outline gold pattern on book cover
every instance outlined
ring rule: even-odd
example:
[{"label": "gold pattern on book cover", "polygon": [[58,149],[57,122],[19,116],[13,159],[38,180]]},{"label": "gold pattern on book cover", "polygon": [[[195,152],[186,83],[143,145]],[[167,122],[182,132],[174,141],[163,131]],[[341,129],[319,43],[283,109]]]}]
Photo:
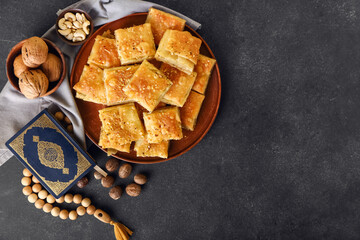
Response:
[{"label": "gold pattern on book cover", "polygon": [[[24,136],[26,132],[34,127],[49,128],[54,129],[64,137],[68,139],[66,135],[63,134],[49,118],[48,116],[44,114],[32,124],[9,144],[20,157],[24,160],[27,165],[27,167],[32,169],[49,188],[57,195],[63,191],[74,181],[92,165],[79,150],[69,141],[74,150],[77,154],[77,173],[74,178],[67,182],[53,181],[46,180],[45,177],[40,175],[30,164],[28,160],[24,155],[23,146],[24,148]],[[64,155],[62,150],[60,146],[55,143],[45,141],[41,141],[38,136],[33,136],[33,142],[38,142],[38,153],[41,164],[51,168],[62,169],[64,175],[69,173],[69,169],[64,167]]]}]

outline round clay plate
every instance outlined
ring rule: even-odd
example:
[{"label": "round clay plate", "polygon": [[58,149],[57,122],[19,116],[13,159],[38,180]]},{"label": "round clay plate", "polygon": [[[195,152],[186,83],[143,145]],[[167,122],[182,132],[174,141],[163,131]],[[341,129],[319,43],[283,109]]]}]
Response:
[{"label": "round clay plate", "polygon": [[[218,65],[216,63],[209,81],[207,89],[205,93],[205,99],[198,117],[196,126],[194,131],[188,131],[183,129],[183,138],[180,140],[171,140],[167,159],[155,157],[137,157],[132,144],[130,153],[118,152],[114,157],[121,159],[125,161],[143,164],[162,162],[175,158],[183,154],[195,146],[205,135],[209,130],[214,121],[217,114],[220,102],[221,90],[221,82]],[[101,35],[109,28],[112,32],[119,28],[126,28],[145,23],[147,13],[136,13],[106,24],[97,30],[81,48],[75,60],[72,71],[70,82],[73,87],[79,80],[83,70],[83,67],[87,64],[87,60],[97,35]],[[97,145],[99,140],[101,124],[98,113],[98,110],[105,108],[106,106],[85,101],[75,98],[79,110],[83,120],[87,136]],[[200,51],[201,54],[215,58],[209,47],[199,34],[194,31],[190,27],[186,26],[185,30],[202,40],[202,45]],[[76,93],[73,89],[74,98]]]}]

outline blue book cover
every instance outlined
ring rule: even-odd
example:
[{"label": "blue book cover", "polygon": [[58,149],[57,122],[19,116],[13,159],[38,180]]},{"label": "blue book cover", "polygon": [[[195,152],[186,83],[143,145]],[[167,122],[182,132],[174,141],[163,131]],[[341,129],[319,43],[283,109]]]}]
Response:
[{"label": "blue book cover", "polygon": [[90,171],[96,165],[94,161],[68,133],[46,108],[35,117],[24,127],[5,143],[12,152],[22,163],[40,182],[45,189],[56,198],[60,197],[68,191],[73,185]]}]

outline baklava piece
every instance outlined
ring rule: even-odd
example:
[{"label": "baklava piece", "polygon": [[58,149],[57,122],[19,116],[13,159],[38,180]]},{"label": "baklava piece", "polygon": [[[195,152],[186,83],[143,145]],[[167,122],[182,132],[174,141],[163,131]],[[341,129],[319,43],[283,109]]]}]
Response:
[{"label": "baklava piece", "polygon": [[107,100],[107,105],[113,105],[126,103],[131,101],[131,97],[130,99],[124,92],[123,89],[130,81],[130,80],[136,71],[138,69],[139,65],[132,65],[128,66],[125,66],[107,69],[104,70],[104,80],[106,92]]},{"label": "baklava piece", "polygon": [[83,100],[96,103],[102,104],[106,104],[107,102],[105,88],[103,78],[103,70],[95,65],[85,65],[82,72],[79,82],[75,84],[73,88],[76,92],[76,97]]},{"label": "baklava piece", "polygon": [[192,36],[188,31],[167,30],[164,35],[160,42],[159,46],[155,55],[155,58],[159,61],[164,62],[184,72],[189,75],[193,72],[194,67],[197,62],[198,57],[201,44],[201,40],[199,38]]},{"label": "baklava piece", "polygon": [[198,61],[194,68],[194,72],[198,73],[197,74],[195,82],[192,88],[194,90],[202,94],[204,94],[207,87],[211,72],[216,62],[216,60],[200,54],[198,58]]},{"label": "baklava piece", "polygon": [[145,127],[147,134],[147,141],[150,143],[159,143],[165,140],[178,140],[183,137],[181,125],[180,114],[178,107],[166,107],[155,111],[151,113],[143,113],[143,116]]},{"label": "baklava piece", "polygon": [[119,55],[122,65],[130,64],[135,63],[139,63],[146,59],[153,59],[156,51],[155,46],[150,24],[145,22],[145,24],[124,29],[118,29],[114,31]]},{"label": "baklava piece", "polygon": [[113,39],[107,38],[99,35],[97,36],[96,36],[94,44],[87,62],[89,64],[93,64],[98,66],[101,68],[109,68],[121,66],[115,39]]},{"label": "baklava piece", "polygon": [[121,145],[115,145],[110,142],[105,132],[103,127],[102,126],[100,133],[99,146],[100,146],[107,151],[107,153],[109,156],[117,153],[117,151],[125,152],[129,153],[130,151],[130,147],[131,143],[129,143]]},{"label": "baklava piece", "polygon": [[139,140],[143,138],[145,134],[143,126],[139,118],[138,114],[134,105],[134,103],[127,103],[129,104],[120,105],[107,108],[99,110],[99,115],[102,125],[104,133],[108,139],[110,148],[118,147],[125,144],[129,144],[133,141]]},{"label": "baklava piece", "polygon": [[127,86],[126,85],[123,89],[127,96],[136,101],[150,112],[154,110],[159,103],[161,99],[172,85],[171,81],[168,79],[166,77],[161,71],[145,60],[140,66],[134,74]]},{"label": "baklava piece", "polygon": [[167,158],[168,156],[169,141],[163,141],[159,143],[148,143],[148,142],[144,137],[144,139],[136,141],[134,148],[137,154],[137,157],[154,157]]},{"label": "baklava piece", "polygon": [[152,8],[150,8],[147,16],[146,23],[150,23],[154,39],[156,45],[159,45],[160,41],[167,29],[182,31],[184,29],[186,21],[183,19],[168,13]]},{"label": "baklava piece", "polygon": [[187,100],[183,107],[180,110],[181,119],[182,127],[188,130],[193,131],[195,127],[197,119],[198,116],[205,96],[194,91],[191,91]]},{"label": "baklava piece", "polygon": [[169,90],[168,90],[164,96],[161,101],[168,104],[177,106],[182,107],[186,101],[189,95],[195,80],[197,74],[194,72],[189,75],[165,63],[163,63],[160,69],[172,83],[172,85]]}]

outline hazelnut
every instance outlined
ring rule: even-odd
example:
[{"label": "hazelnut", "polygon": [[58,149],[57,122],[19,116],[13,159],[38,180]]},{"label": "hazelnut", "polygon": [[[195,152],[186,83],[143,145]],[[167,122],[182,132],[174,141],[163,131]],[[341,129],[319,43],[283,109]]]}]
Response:
[{"label": "hazelnut", "polygon": [[95,179],[99,180],[102,179],[103,176],[98,172],[96,171],[94,171],[94,175]]},{"label": "hazelnut", "polygon": [[134,177],[134,182],[140,185],[142,185],[146,183],[147,181],[147,177],[143,174],[136,174]]},{"label": "hazelnut", "polygon": [[35,68],[39,66],[46,61],[48,53],[48,47],[45,41],[38,37],[32,37],[28,39],[27,39],[22,46],[22,59],[25,65],[31,68]]},{"label": "hazelnut", "polygon": [[115,180],[114,179],[112,176],[108,175],[109,176],[104,177],[101,179],[101,183],[103,187],[108,188],[112,186]]},{"label": "hazelnut", "polygon": [[43,96],[47,91],[48,90],[49,82],[46,76],[42,71],[38,69],[33,69],[35,70],[27,70],[22,73],[19,78],[19,86],[20,90],[24,95],[27,99],[32,99]]},{"label": "hazelnut", "polygon": [[126,188],[126,190],[125,188],[127,194],[130,196],[135,197],[139,195],[141,191],[141,186],[135,183],[131,183],[133,184],[129,184]]},{"label": "hazelnut", "polygon": [[88,183],[89,182],[87,177],[85,175],[84,177],[80,179],[77,183],[77,186],[80,188],[84,188]]},{"label": "hazelnut", "polygon": [[118,169],[120,164],[119,162],[120,161],[114,158],[110,158],[106,163],[105,168],[110,172],[112,172]]},{"label": "hazelnut", "polygon": [[132,170],[132,166],[130,164],[126,163],[125,163],[121,165],[118,173],[120,178],[126,178],[130,175]]},{"label": "hazelnut", "polygon": [[19,78],[20,74],[26,70],[29,70],[29,67],[25,65],[22,59],[22,55],[18,55],[14,60],[13,65],[14,71],[14,75]]},{"label": "hazelnut", "polygon": [[46,60],[41,66],[41,68],[44,73],[47,77],[49,81],[50,82],[54,82],[58,80],[60,78],[62,70],[62,64],[60,58],[55,55],[51,53],[49,53]]},{"label": "hazelnut", "polygon": [[123,191],[122,190],[120,186],[115,186],[109,191],[109,195],[112,199],[116,200],[120,198],[122,194]]}]

